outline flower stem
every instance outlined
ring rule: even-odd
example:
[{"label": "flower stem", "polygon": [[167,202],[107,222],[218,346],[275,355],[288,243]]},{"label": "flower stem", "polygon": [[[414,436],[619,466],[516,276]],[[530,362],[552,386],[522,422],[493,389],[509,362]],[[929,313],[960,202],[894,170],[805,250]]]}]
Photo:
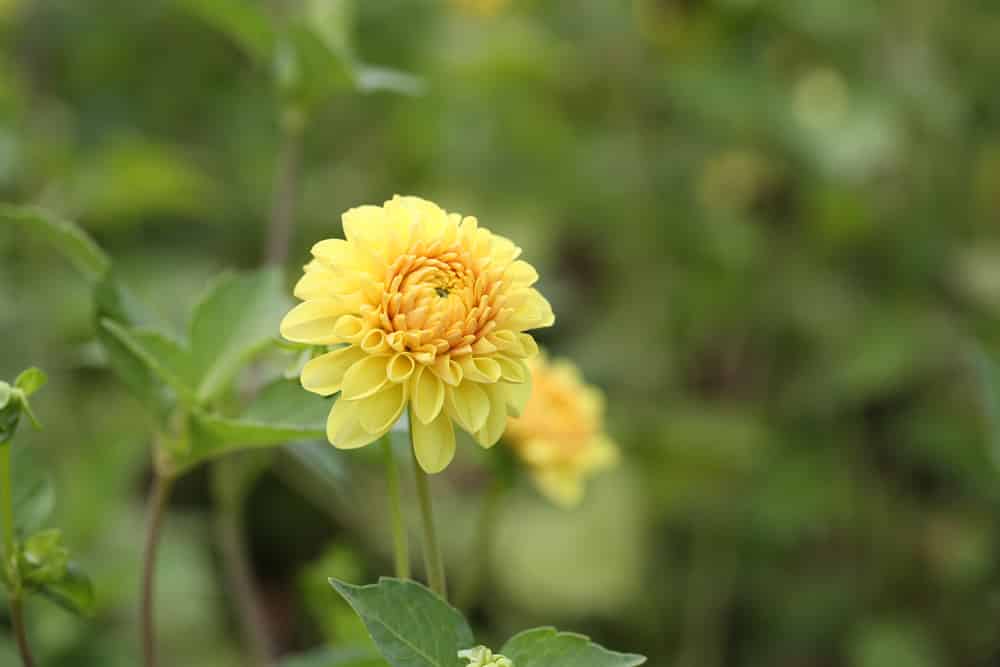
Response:
[{"label": "flower stem", "polygon": [[411,579],[409,555],[408,538],[403,519],[401,501],[399,473],[390,437],[386,434],[383,438],[382,446],[385,463],[388,492],[388,500],[390,508],[390,521],[393,537],[396,576],[401,579]]},{"label": "flower stem", "polygon": [[463,581],[456,599],[458,609],[466,609],[474,602],[484,578],[488,572],[489,560],[492,553],[501,500],[508,488],[506,483],[499,477],[495,477],[483,497],[476,527],[475,550],[470,559],[471,571]]},{"label": "flower stem", "polygon": [[9,582],[9,605],[12,627],[22,662],[25,667],[33,667],[34,663],[23,618],[23,606],[21,581],[15,565],[16,553],[14,515],[12,499],[11,452],[11,442],[0,443],[0,504],[3,521],[3,544],[4,564]]},{"label": "flower stem", "polygon": [[[423,531],[423,545],[424,559],[430,588],[443,598],[447,600],[447,591],[444,566],[440,546],[438,542],[434,523],[433,510],[429,486],[428,476],[417,460],[415,451],[412,445],[412,428],[411,432],[411,450],[413,457],[415,479],[422,519]],[[416,418],[411,413],[411,420]]]},{"label": "flower stem", "polygon": [[235,599],[243,640],[250,659],[249,664],[258,667],[270,664],[273,651],[270,630],[264,617],[254,585],[254,581],[243,529],[245,495],[237,475],[241,459],[230,456],[215,462],[212,466],[215,500],[213,513],[217,538],[225,566],[225,572]]},{"label": "flower stem", "polygon": [[173,477],[163,475],[160,471],[155,471],[148,503],[145,545],[144,549],[141,591],[141,637],[144,662],[144,667],[156,667],[156,655],[154,617],[154,593],[155,565],[164,513],[174,481]]},{"label": "flower stem", "polygon": [[12,596],[9,601],[9,605],[11,618],[12,627],[22,662],[24,667],[33,667],[34,661],[28,641],[25,625],[23,619],[22,606],[22,602],[21,598]]},{"label": "flower stem", "polygon": [[274,176],[271,214],[268,232],[266,255],[267,263],[280,266],[287,261],[294,224],[299,185],[299,174],[301,165],[302,141],[305,122],[299,113],[287,109],[280,119],[281,133],[281,144]]}]

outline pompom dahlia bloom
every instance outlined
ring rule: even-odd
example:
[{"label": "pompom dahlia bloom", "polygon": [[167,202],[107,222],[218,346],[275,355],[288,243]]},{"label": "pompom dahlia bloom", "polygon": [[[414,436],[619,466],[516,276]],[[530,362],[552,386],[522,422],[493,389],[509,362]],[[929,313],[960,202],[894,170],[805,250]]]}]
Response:
[{"label": "pompom dahlia bloom", "polygon": [[576,367],[566,360],[549,361],[543,352],[529,362],[532,375],[533,389],[521,417],[510,419],[506,437],[520,459],[528,465],[537,486],[541,492],[559,505],[571,507],[582,501],[584,480],[598,471],[614,464],[618,458],[618,446],[603,432],[604,398],[598,389],[585,383]]},{"label": "pompom dahlia bloom", "polygon": [[338,347],[309,361],[300,373],[303,388],[323,396],[341,392],[328,417],[327,432],[330,442],[343,449],[362,447],[387,433],[408,405],[415,453],[423,470],[439,473],[452,459],[455,447],[453,422],[474,436],[482,447],[495,445],[506,427],[508,414],[520,414],[530,392],[530,375],[525,362],[538,352],[529,330],[554,324],[550,303],[532,286],[538,277],[532,266],[518,258],[521,250],[507,239],[478,226],[477,219],[446,212],[428,200],[398,196],[380,206],[364,206],[347,211],[342,217],[346,240],[332,239],[317,242],[294,295],[304,301],[287,314],[281,325],[281,334],[290,341]]}]

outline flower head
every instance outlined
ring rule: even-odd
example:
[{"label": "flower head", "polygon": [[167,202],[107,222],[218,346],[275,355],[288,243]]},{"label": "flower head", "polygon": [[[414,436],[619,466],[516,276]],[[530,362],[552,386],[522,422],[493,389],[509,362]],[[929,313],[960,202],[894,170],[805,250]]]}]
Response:
[{"label": "flower head", "polygon": [[422,469],[438,473],[452,460],[455,447],[453,422],[474,436],[482,447],[495,445],[506,427],[508,412],[519,414],[530,392],[530,375],[525,362],[538,352],[529,330],[554,324],[550,303],[532,286],[539,278],[531,265],[519,259],[520,249],[507,239],[478,226],[477,219],[446,212],[428,200],[398,196],[380,206],[361,206],[342,215],[346,240],[328,238],[312,248],[313,259],[295,288],[295,296],[304,301],[287,314],[281,325],[281,334],[290,341],[338,347],[307,362],[300,375],[303,388],[323,396],[341,392],[328,417],[327,432],[330,443],[345,449],[361,447],[385,435],[409,404],[415,453]]},{"label": "flower head", "polygon": [[506,436],[520,458],[530,467],[536,484],[543,493],[555,502],[564,506],[574,506],[582,500],[584,479],[618,461],[617,447],[603,431],[604,405],[603,395],[595,387],[585,384],[577,368],[570,362],[563,360],[549,361],[543,353],[529,362],[532,374],[533,391],[520,418],[511,418]]},{"label": "flower head", "polygon": [[484,646],[477,646],[477,647],[457,652],[459,657],[469,661],[468,667],[514,667],[513,662],[500,654],[494,655],[491,650]]}]

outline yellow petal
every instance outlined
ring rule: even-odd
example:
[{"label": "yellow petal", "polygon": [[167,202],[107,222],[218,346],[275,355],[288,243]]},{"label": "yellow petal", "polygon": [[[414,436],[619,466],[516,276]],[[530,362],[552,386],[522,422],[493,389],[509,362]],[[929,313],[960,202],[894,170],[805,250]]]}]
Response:
[{"label": "yellow petal", "polygon": [[450,385],[455,386],[459,384],[463,378],[463,372],[460,364],[448,357],[442,356],[437,356],[432,367],[433,371],[441,380]]},{"label": "yellow petal", "polygon": [[414,412],[418,420],[426,424],[435,419],[441,412],[445,397],[445,384],[427,367],[421,366],[417,371],[412,381],[412,401]]},{"label": "yellow petal", "polygon": [[466,380],[456,387],[448,387],[447,392],[448,413],[469,433],[474,433],[480,430],[485,423],[490,411],[490,401],[484,389],[477,383]]},{"label": "yellow petal", "polygon": [[387,375],[390,381],[397,383],[405,382],[413,375],[416,365],[411,355],[407,353],[398,353],[392,357],[387,367]]},{"label": "yellow petal", "polygon": [[303,388],[311,392],[326,396],[333,394],[340,390],[341,383],[344,375],[349,368],[364,357],[363,353],[355,346],[349,346],[319,356],[307,362],[302,369],[300,380]]},{"label": "yellow petal", "polygon": [[350,244],[348,241],[340,239],[327,239],[319,242],[314,245],[311,250],[311,254],[325,264],[333,268],[351,268],[355,266],[354,255]]},{"label": "yellow petal", "polygon": [[355,401],[359,413],[361,426],[369,433],[381,436],[393,426],[399,418],[406,403],[406,384],[388,383],[382,390],[367,398]]},{"label": "yellow petal", "polygon": [[340,449],[352,449],[361,447],[374,441],[378,436],[370,434],[361,426],[357,407],[352,401],[338,400],[329,413],[327,421],[327,438],[336,447]]},{"label": "yellow petal", "polygon": [[532,379],[530,374],[524,383],[509,383],[503,385],[506,390],[507,398],[507,403],[510,413],[515,417],[520,417],[531,395],[532,389]]},{"label": "yellow petal", "polygon": [[492,358],[499,364],[501,371],[501,378],[509,382],[518,383],[524,383],[530,374],[527,367],[523,361],[502,355],[496,355]]},{"label": "yellow petal", "polygon": [[386,356],[367,356],[354,364],[345,372],[342,383],[342,399],[353,400],[367,397],[378,391],[388,381],[387,374],[387,364],[390,358]]},{"label": "yellow petal", "polygon": [[523,358],[533,358],[539,354],[539,349],[537,344],[533,337],[529,334],[521,332],[517,334],[519,342],[524,351]]},{"label": "yellow petal", "polygon": [[454,456],[455,448],[455,435],[451,421],[445,413],[441,412],[438,417],[428,424],[424,424],[417,419],[411,420],[410,425],[412,433],[414,452],[419,464],[424,471],[432,474],[442,471],[450,462]]},{"label": "yellow petal", "polygon": [[318,345],[337,343],[339,339],[334,327],[345,312],[342,302],[332,299],[307,301],[297,305],[283,319],[280,326],[281,335],[290,341]]},{"label": "yellow petal", "polygon": [[504,275],[506,281],[515,287],[529,287],[537,282],[539,278],[537,271],[528,263],[522,260],[518,260],[510,264],[507,268]]},{"label": "yellow petal", "polygon": [[342,220],[345,237],[352,243],[358,243],[369,239],[381,237],[386,219],[385,212],[382,208],[377,206],[366,205],[350,209],[342,215]]},{"label": "yellow petal", "polygon": [[498,381],[501,376],[501,368],[498,362],[491,358],[487,357],[479,357],[465,356],[461,358],[460,363],[464,377],[475,382],[488,383],[492,383]]},{"label": "yellow petal", "polygon": [[509,296],[508,303],[515,311],[503,326],[518,331],[523,331],[536,328],[552,326],[555,320],[550,304],[537,290],[530,288],[514,291]]},{"label": "yellow petal", "polygon": [[484,387],[489,399],[489,414],[483,426],[475,435],[478,444],[486,448],[490,448],[497,443],[505,431],[507,423],[507,414],[506,403],[507,393],[505,387],[500,384],[492,384]]}]

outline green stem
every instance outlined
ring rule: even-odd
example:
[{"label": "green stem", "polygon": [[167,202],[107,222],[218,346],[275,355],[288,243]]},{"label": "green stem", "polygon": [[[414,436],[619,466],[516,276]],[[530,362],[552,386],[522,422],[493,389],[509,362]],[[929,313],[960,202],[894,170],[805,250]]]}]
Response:
[{"label": "green stem", "polygon": [[299,187],[299,174],[301,166],[302,142],[305,122],[299,113],[289,109],[285,111],[280,120],[281,132],[281,144],[274,175],[273,199],[267,240],[266,259],[269,264],[281,266],[287,261],[294,224]]},{"label": "green stem", "polygon": [[25,667],[33,667],[34,663],[23,618],[23,604],[21,583],[15,562],[16,554],[14,515],[12,499],[11,446],[10,441],[0,444],[0,505],[3,521],[3,545],[4,563],[9,581],[9,605],[12,627],[22,662]]},{"label": "green stem", "polygon": [[475,549],[469,561],[472,565],[471,570],[464,581],[457,597],[458,609],[466,609],[473,603],[480,590],[484,578],[488,572],[489,560],[492,553],[501,500],[508,488],[501,478],[495,477],[483,497],[476,526]]},{"label": "green stem", "polygon": [[[413,464],[418,497],[422,519],[423,533],[423,545],[424,559],[430,588],[440,595],[443,599],[447,599],[447,589],[442,555],[435,529],[432,504],[427,473],[422,468],[416,458],[416,454],[413,448],[411,428],[411,452],[413,452]],[[410,419],[415,419],[411,412]]]},{"label": "green stem", "polygon": [[240,487],[237,468],[243,460],[231,456],[215,462],[212,467],[214,494],[214,519],[217,538],[225,566],[225,573],[234,598],[244,644],[249,655],[249,665],[260,667],[270,664],[273,651],[270,631],[257,596],[243,528],[245,493]]},{"label": "green stem", "polygon": [[156,655],[154,616],[154,594],[155,566],[164,513],[173,483],[173,478],[165,476],[158,471],[154,471],[153,485],[149,495],[141,588],[141,641],[145,667],[156,667]]},{"label": "green stem", "polygon": [[393,535],[395,566],[395,573],[398,578],[405,579],[411,579],[409,555],[408,538],[403,519],[401,500],[399,472],[392,445],[390,436],[386,435],[383,439],[382,446],[385,463],[388,492],[388,501],[390,508],[390,523]]}]

